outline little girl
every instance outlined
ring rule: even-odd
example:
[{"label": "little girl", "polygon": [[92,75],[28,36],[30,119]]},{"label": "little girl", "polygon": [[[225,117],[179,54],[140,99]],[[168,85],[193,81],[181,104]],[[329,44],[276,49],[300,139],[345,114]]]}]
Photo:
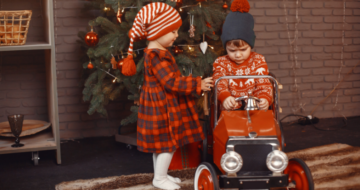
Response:
[{"label": "little girl", "polygon": [[151,3],[143,7],[136,16],[133,26],[129,33],[130,39],[129,55],[124,61],[122,74],[129,75],[135,74],[136,71],[135,64],[132,59],[133,40],[146,38],[149,42],[144,55],[144,82],[141,90],[137,126],[137,147],[139,151],[153,153],[154,174],[153,185],[158,188],[163,189],[179,189],[180,179],[167,175],[168,168],[175,150],[180,147],[190,143],[203,140],[204,136],[196,109],[194,98],[191,94],[195,93],[199,94],[203,91],[210,91],[210,87],[213,87],[213,81],[211,77],[202,80],[201,77],[195,77],[191,76],[185,77],[181,75],[174,58],[166,48],[171,46],[178,36],[178,30],[182,23],[179,13],[172,7],[164,3],[158,2]]}]

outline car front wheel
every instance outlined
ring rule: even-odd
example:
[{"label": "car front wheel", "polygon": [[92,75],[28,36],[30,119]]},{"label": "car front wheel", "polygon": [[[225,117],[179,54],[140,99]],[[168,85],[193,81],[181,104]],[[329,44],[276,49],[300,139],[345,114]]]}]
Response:
[{"label": "car front wheel", "polygon": [[289,176],[289,184],[291,184],[295,185],[295,187],[291,187],[288,189],[295,190],[314,190],[314,184],[312,176],[310,170],[304,161],[298,158],[294,158],[289,160],[289,163],[287,167],[284,171],[284,174],[288,174]]},{"label": "car front wheel", "polygon": [[194,179],[194,189],[197,190],[219,190],[219,184],[216,172],[214,168],[211,164],[207,162],[203,162],[197,167]]}]

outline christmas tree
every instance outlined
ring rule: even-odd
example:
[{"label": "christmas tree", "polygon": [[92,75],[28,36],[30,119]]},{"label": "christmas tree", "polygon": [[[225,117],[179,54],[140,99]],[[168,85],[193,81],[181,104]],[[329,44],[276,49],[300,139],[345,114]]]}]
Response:
[{"label": "christmas tree", "polygon": [[221,29],[231,0],[222,1],[204,0],[168,0],[164,1],[132,0],[91,0],[85,7],[86,11],[95,10],[101,10],[101,16],[89,21],[91,32],[79,32],[79,42],[84,50],[84,55],[82,60],[87,78],[85,81],[83,92],[83,100],[91,102],[87,113],[91,115],[97,112],[105,118],[108,114],[105,106],[120,96],[125,90],[130,92],[128,99],[134,101],[135,105],[130,108],[132,114],[121,121],[122,126],[131,123],[136,122],[138,107],[136,103],[139,99],[140,89],[143,82],[144,59],[142,50],[147,46],[145,39],[135,42],[133,54],[137,69],[136,75],[130,77],[125,76],[121,73],[122,61],[127,55],[126,53],[129,45],[129,41],[128,33],[132,26],[136,15],[141,8],[145,5],[152,2],[163,2],[177,9],[182,18],[183,23],[179,30],[179,36],[172,47],[168,49],[173,55],[180,70],[185,77],[191,74],[194,76],[211,76],[212,72],[212,65],[215,59],[225,53],[220,40]]}]

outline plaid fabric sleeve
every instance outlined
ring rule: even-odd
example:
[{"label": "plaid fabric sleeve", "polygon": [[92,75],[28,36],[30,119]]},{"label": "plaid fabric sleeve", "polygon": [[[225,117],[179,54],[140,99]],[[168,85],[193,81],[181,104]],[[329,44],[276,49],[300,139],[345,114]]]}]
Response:
[{"label": "plaid fabric sleeve", "polygon": [[189,95],[192,93],[196,93],[200,95],[201,91],[201,77],[197,77],[187,76],[188,77],[180,76],[176,73],[180,71],[178,69],[176,65],[177,64],[173,64],[166,59],[161,59],[157,53],[152,53],[150,54],[151,58],[151,63],[152,67],[151,68],[154,75],[157,78],[167,91],[175,92],[179,94],[180,95]]},{"label": "plaid fabric sleeve", "polygon": [[[273,91],[271,83],[269,79],[255,79],[255,89],[253,93],[254,95],[255,96],[259,98],[263,98],[267,100],[268,100],[270,106],[272,104],[273,98]],[[262,58],[262,63],[255,69],[258,70],[263,70],[262,75],[268,75],[269,73],[268,67],[266,63],[264,58]]]},{"label": "plaid fabric sleeve", "polygon": [[[228,85],[228,80],[222,79],[218,84],[217,89],[218,99],[221,103],[222,102],[228,97],[231,96]],[[223,63],[222,62],[220,58],[216,59],[213,65],[213,78],[214,82],[219,78],[227,75],[226,72],[225,64]]]}]

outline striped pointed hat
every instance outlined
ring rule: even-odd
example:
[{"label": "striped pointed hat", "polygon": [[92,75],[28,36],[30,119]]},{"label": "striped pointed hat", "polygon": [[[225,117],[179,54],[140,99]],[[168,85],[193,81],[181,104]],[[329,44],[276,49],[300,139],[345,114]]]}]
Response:
[{"label": "striped pointed hat", "polygon": [[136,74],[136,67],[132,56],[133,50],[133,45],[134,41],[145,39],[151,41],[155,40],[164,35],[170,32],[179,28],[182,23],[181,18],[177,10],[165,3],[159,2],[154,2],[156,3],[151,3],[143,7],[138,13],[136,17],[132,27],[130,31],[129,30],[130,43],[128,51],[128,57],[124,59],[122,69],[122,73],[127,76],[131,76]]}]

